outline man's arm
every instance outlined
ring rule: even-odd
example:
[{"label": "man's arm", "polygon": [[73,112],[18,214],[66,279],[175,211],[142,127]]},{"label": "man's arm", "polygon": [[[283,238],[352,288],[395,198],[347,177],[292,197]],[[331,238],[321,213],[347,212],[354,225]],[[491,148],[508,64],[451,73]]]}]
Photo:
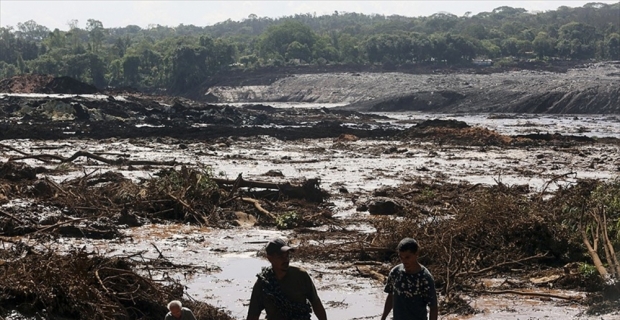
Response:
[{"label": "man's arm", "polygon": [[437,320],[438,318],[438,307],[436,304],[435,306],[431,306],[430,309],[429,316],[429,320]]},{"label": "man's arm", "polygon": [[433,277],[432,277],[429,272],[428,277],[430,288],[429,296],[430,300],[429,307],[430,307],[429,314],[429,320],[437,320],[438,318],[438,299],[436,291],[435,284]]},{"label": "man's arm", "polygon": [[254,284],[251,296],[248,311],[247,320],[259,320],[260,315],[265,306],[262,303],[261,294],[262,290],[259,281]]},{"label": "man's arm", "polygon": [[393,307],[393,294],[388,294],[388,295],[385,302],[383,314],[381,318],[381,320],[385,320],[391,311]]},{"label": "man's arm", "polygon": [[312,308],[315,314],[319,320],[327,320],[326,312],[322,303],[320,299],[316,299],[315,301],[310,304],[312,304]]}]

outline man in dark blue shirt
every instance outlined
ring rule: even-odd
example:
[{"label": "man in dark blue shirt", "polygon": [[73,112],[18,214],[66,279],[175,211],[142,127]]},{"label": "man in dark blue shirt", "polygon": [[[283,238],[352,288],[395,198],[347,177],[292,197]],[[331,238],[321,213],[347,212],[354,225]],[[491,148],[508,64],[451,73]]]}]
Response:
[{"label": "man in dark blue shirt", "polygon": [[418,263],[419,247],[416,241],[411,238],[405,238],[399,244],[397,248],[400,259],[402,263],[396,266],[390,271],[384,291],[388,294],[385,304],[383,314],[381,320],[385,320],[393,308],[393,320],[437,320],[438,316],[437,296],[433,277],[427,268]]}]

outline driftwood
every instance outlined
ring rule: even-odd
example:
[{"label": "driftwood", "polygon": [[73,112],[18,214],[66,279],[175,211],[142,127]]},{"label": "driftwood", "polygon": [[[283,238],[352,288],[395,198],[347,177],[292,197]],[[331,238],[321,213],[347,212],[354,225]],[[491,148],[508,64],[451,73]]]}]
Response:
[{"label": "driftwood", "polygon": [[275,216],[261,206],[261,204],[255,199],[245,197],[240,199],[244,202],[253,204],[254,206],[257,210],[260,213],[264,216],[269,218],[270,219],[275,220]]},{"label": "driftwood", "polygon": [[328,197],[328,193],[319,188],[319,179],[308,179],[301,185],[293,185],[289,182],[283,183],[276,183],[260,181],[251,181],[245,180],[239,175],[236,180],[231,180],[216,178],[212,179],[221,187],[227,187],[232,189],[230,190],[235,190],[238,188],[256,188],[276,191],[281,194],[289,198],[304,199],[311,202],[323,202],[324,199]]},{"label": "driftwood", "polygon": [[[27,153],[10,146],[4,144],[0,144],[0,148],[2,148],[10,150],[22,155],[22,156],[26,157],[30,157],[31,155]],[[39,160],[45,163],[50,163],[51,161],[43,159]],[[10,159],[9,160],[10,162]]]},{"label": "driftwood", "polygon": [[19,224],[23,224],[23,222],[22,221],[11,214],[3,210],[0,210],[0,214],[4,215],[19,223]]},{"label": "driftwood", "polygon": [[28,156],[29,154],[15,148],[4,144],[0,144],[0,148],[2,148],[10,150],[25,156]]},{"label": "driftwood", "polygon": [[139,160],[115,159],[108,159],[92,153],[83,151],[78,151],[70,157],[66,158],[62,156],[50,154],[39,154],[33,155],[19,152],[24,155],[20,157],[10,157],[8,161],[12,161],[28,159],[34,159],[48,163],[55,159],[59,163],[65,163],[72,162],[78,158],[84,157],[111,165],[160,165],[171,166],[179,164],[175,160],[171,161],[161,161]]},{"label": "driftwood", "polygon": [[478,275],[492,270],[500,267],[508,265],[515,264],[531,260],[543,258],[547,257],[546,255],[538,254],[539,255],[532,256],[517,260],[504,262],[485,268],[479,270],[462,272],[455,275],[455,276],[472,275]]},{"label": "driftwood", "polygon": [[526,296],[530,296],[550,298],[554,298],[566,300],[581,300],[582,298],[581,297],[569,296],[565,296],[547,293],[537,292],[527,292],[511,290],[505,290],[491,291],[483,290],[485,291],[480,291],[480,293],[487,294],[512,294]]},{"label": "driftwood", "polygon": [[64,225],[85,220],[85,218],[76,218],[78,219],[65,220],[67,221],[60,222],[53,225],[36,230],[34,233],[38,233],[53,229],[57,228]]}]

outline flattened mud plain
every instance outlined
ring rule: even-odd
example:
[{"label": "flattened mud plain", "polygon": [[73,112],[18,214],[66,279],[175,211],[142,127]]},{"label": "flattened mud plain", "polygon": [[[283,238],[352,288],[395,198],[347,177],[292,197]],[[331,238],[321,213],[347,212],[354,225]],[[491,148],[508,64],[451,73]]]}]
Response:
[{"label": "flattened mud plain", "polygon": [[[0,215],[3,267],[8,270],[30,256],[59,254],[71,261],[85,257],[104,259],[79,286],[88,286],[103,299],[77,295],[61,281],[49,297],[6,275],[19,288],[10,292],[5,284],[0,301],[4,318],[79,318],[84,315],[67,310],[73,301],[85,300],[75,312],[94,310],[95,318],[163,318],[147,305],[182,297],[196,309],[200,319],[244,319],[255,274],[268,263],[260,253],[267,240],[277,235],[287,238],[299,248],[292,261],[311,272],[330,319],[380,319],[384,298],[383,279],[396,260],[393,249],[402,235],[410,235],[422,240],[424,262],[435,276],[440,293],[442,319],[618,319],[617,307],[592,309],[602,285],[576,268],[588,260],[587,253],[555,220],[564,198],[572,197],[579,185],[617,179],[620,168],[620,118],[615,116],[575,115],[376,113],[331,110],[334,105],[204,105],[188,101],[125,96],[107,97],[35,97],[4,95],[3,135],[0,147]],[[118,105],[120,109],[98,108],[100,98]],[[36,269],[53,274],[49,263]],[[126,282],[115,281],[130,273],[134,277]],[[113,259],[131,262],[131,268]],[[134,285],[142,280],[149,289]]]}]

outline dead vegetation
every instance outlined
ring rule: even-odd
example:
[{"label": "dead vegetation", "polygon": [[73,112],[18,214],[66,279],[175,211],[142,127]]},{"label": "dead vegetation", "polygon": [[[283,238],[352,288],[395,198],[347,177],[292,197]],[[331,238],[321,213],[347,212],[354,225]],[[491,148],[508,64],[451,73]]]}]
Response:
[{"label": "dead vegetation", "polygon": [[[25,316],[50,319],[161,319],[167,312],[166,305],[168,301],[183,298],[184,285],[167,278],[167,286],[155,281],[149,276],[140,275],[137,268],[148,269],[163,263],[158,259],[139,263],[129,257],[105,257],[80,249],[75,249],[65,255],[60,255],[50,251],[39,251],[22,243],[11,241],[10,249],[0,250],[0,310],[4,314],[15,309]],[[198,320],[227,320],[232,319],[229,315],[209,305],[185,299],[187,305],[193,308]]]},{"label": "dead vegetation", "polygon": [[[381,188],[374,193],[411,203],[399,216],[376,216],[371,221],[377,232],[369,235],[339,231],[322,235],[323,240],[310,246],[311,236],[298,236],[303,244],[296,254],[300,259],[316,259],[357,264],[377,261],[377,265],[372,264],[359,274],[382,281],[392,265],[398,262],[395,250],[397,244],[403,237],[415,237],[422,246],[421,263],[430,269],[440,290],[445,297],[443,312],[471,312],[469,308],[463,308],[461,295],[494,294],[515,294],[572,300],[579,300],[578,297],[555,295],[544,291],[550,287],[583,290],[601,295],[603,291],[606,299],[599,298],[599,303],[620,298],[616,252],[620,246],[618,222],[620,217],[620,181],[606,182],[590,180],[581,180],[551,194],[547,191],[532,193],[527,187],[506,185],[500,181],[491,186],[418,181],[395,188]],[[523,281],[498,288],[488,288],[482,280],[507,274],[540,280]]]},{"label": "dead vegetation", "polygon": [[[618,184],[582,180],[570,187],[551,192],[532,193],[528,186],[503,184],[500,180],[494,186],[459,184],[421,180],[394,188],[382,188],[374,191],[371,196],[385,198],[399,204],[398,216],[364,217],[362,223],[370,222],[377,232],[365,233],[348,230],[335,219],[325,201],[330,195],[321,189],[319,179],[283,182],[245,180],[241,175],[232,180],[215,178],[209,166],[181,166],[176,162],[128,161],[126,157],[115,159],[80,151],[70,156],[26,153],[8,146],[0,145],[4,149],[19,154],[0,166],[0,204],[19,199],[32,203],[28,206],[13,206],[0,210],[0,232],[5,236],[39,236],[48,234],[108,239],[122,237],[121,228],[141,225],[148,222],[187,222],[200,225],[227,228],[239,225],[244,215],[251,224],[294,230],[303,244],[296,255],[305,260],[339,261],[351,266],[360,276],[373,278],[381,282],[397,260],[394,250],[401,238],[411,236],[417,238],[423,246],[421,262],[431,270],[445,299],[442,311],[468,314],[476,311],[464,300],[463,295],[494,294],[517,294],[570,300],[577,299],[542,292],[547,287],[576,289],[594,292],[589,301],[605,310],[605,305],[618,298],[617,282],[620,272],[616,251],[620,249],[620,205]],[[441,144],[514,147],[545,144],[569,146],[593,140],[559,135],[506,136],[484,128],[472,127],[460,121],[430,120],[397,135],[401,139],[420,139]],[[48,165],[69,165],[79,158],[111,166],[146,166],[144,170],[163,167],[149,179],[134,181],[112,171],[94,170],[71,180],[56,182],[42,175],[48,169],[30,167],[18,161],[33,159]],[[115,261],[102,260],[88,270],[101,270],[100,292],[77,292],[100,300],[102,294],[126,292],[115,289],[119,284],[105,279],[123,279],[126,270]],[[148,317],[124,305],[120,297],[121,305],[78,305],[83,311],[98,314],[118,313],[121,318]],[[482,279],[505,274],[546,280],[502,284],[502,288],[488,288]],[[24,301],[35,295],[42,295],[42,303],[31,308],[73,317],[65,307],[49,308],[47,304],[57,303],[43,292],[21,293]],[[82,253],[72,253],[67,259],[78,265],[50,264],[50,268],[75,268],[87,263]],[[119,274],[107,275],[102,268],[124,270]],[[149,285],[141,280],[131,278],[124,283]],[[354,141],[358,138],[342,135],[337,141]],[[77,299],[77,293],[67,293],[65,300]],[[558,175],[548,183],[555,183],[567,177]],[[309,228],[327,225],[327,232]],[[341,127],[338,123],[326,123],[322,127]],[[50,254],[44,258],[55,262],[60,259]],[[36,259],[22,261],[37,267]],[[45,281],[31,276],[31,281]]]},{"label": "dead vegetation", "polygon": [[[37,178],[37,173],[43,171],[15,161],[9,161],[0,166],[0,198],[3,202],[20,201],[27,205],[11,205],[0,209],[0,227],[1,239],[10,249],[0,250],[0,282],[0,312],[5,314],[16,311],[23,315],[46,318],[135,319],[161,319],[166,312],[165,306],[168,301],[183,297],[183,285],[171,279],[165,279],[169,285],[165,287],[152,280],[151,270],[182,270],[192,266],[177,266],[162,258],[139,262],[135,256],[108,258],[80,249],[61,255],[51,251],[38,251],[19,242],[15,236],[25,236],[38,239],[54,236],[98,238],[109,239],[122,237],[121,229],[127,226],[138,226],[148,222],[185,222],[216,227],[234,227],[243,212],[255,216],[256,224],[286,229],[314,226],[333,222],[331,211],[320,204],[330,195],[320,188],[319,180],[313,179],[295,182],[277,183],[244,180],[240,175],[236,180],[216,179],[210,168],[205,166],[161,169],[150,178],[135,182],[116,172],[95,170],[70,180],[56,182],[45,176]],[[212,306],[193,300],[184,300],[184,305],[191,308],[198,319],[222,320],[232,318]]]},{"label": "dead vegetation", "polygon": [[331,222],[331,212],[326,208],[316,209],[329,195],[320,188],[318,179],[311,179],[294,183],[274,183],[244,180],[241,176],[235,180],[215,179],[209,167],[197,167],[165,168],[154,174],[152,178],[136,182],[126,178],[122,174],[109,171],[102,173],[96,170],[74,179],[58,183],[46,177],[36,180],[36,168],[10,161],[0,166],[0,199],[6,203],[12,199],[31,199],[30,207],[11,206],[0,211],[0,230],[4,236],[33,235],[52,232],[67,236],[111,239],[120,236],[119,228],[123,226],[139,226],[147,222],[179,221],[193,223],[204,226],[229,227],[236,225],[240,212],[255,216],[258,224],[288,229],[303,226],[315,226]]}]

